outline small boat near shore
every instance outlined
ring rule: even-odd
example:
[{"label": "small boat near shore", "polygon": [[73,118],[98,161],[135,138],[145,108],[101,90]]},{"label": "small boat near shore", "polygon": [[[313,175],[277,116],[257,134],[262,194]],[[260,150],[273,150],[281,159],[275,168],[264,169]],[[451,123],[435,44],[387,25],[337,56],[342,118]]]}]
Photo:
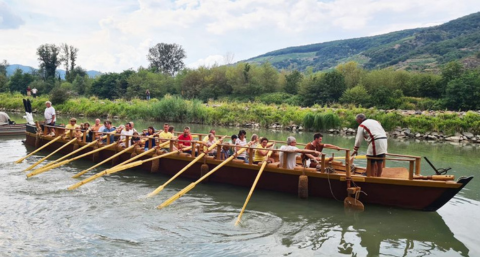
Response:
[{"label": "small boat near shore", "polygon": [[0,125],[0,136],[6,136],[21,135],[25,134],[26,126],[25,124],[14,124],[10,125]]},{"label": "small boat near shore", "polygon": [[[334,161],[319,170],[297,166],[293,170],[281,166],[278,157],[279,149],[274,149],[275,162],[267,164],[262,176],[258,180],[257,188],[293,194],[298,194],[301,198],[316,197],[343,199],[352,196],[354,200],[360,200],[366,205],[371,204],[426,211],[436,211],[451,199],[465,186],[472,180],[472,176],[459,178],[455,181],[453,175],[427,175],[421,173],[421,157],[397,154],[387,154],[386,159],[390,164],[401,162],[407,162],[409,168],[401,167],[385,167],[381,177],[375,177],[371,175],[371,167],[357,167],[350,162],[349,149],[343,149],[345,153],[344,161]],[[189,166],[180,176],[186,179],[197,180],[220,164],[224,165],[206,179],[207,183],[220,183],[246,187],[252,187],[261,166],[235,159],[225,164],[221,155],[205,157]],[[138,168],[153,173],[160,173],[173,177],[196,157],[186,153],[175,153],[160,159],[142,163]],[[26,124],[26,144],[38,148],[55,140],[44,149],[53,151],[66,144],[68,140],[60,139],[47,135],[48,130],[43,126],[36,126]],[[116,145],[97,152],[88,157],[94,162],[100,162],[120,152]],[[120,154],[111,161],[111,166],[130,159],[145,150],[134,148]],[[60,152],[66,154],[87,144],[85,141],[63,147]],[[158,148],[155,152],[141,157],[139,161],[163,154]],[[202,145],[196,141],[192,141],[193,145],[192,150],[200,152]],[[82,150],[79,154],[83,154],[99,147],[93,145]],[[65,133],[65,129],[61,127],[55,127],[57,136]],[[170,150],[178,141],[170,140]],[[197,134],[200,140],[204,134]],[[252,149],[247,149],[250,153],[252,157]],[[219,144],[218,149],[224,146]]]}]

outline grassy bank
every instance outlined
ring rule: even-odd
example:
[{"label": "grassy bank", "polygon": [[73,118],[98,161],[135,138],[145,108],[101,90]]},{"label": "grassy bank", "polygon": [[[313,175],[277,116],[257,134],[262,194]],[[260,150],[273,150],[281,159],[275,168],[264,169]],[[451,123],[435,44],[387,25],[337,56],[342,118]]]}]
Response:
[{"label": "grassy bank", "polygon": [[[463,115],[438,113],[434,115],[403,115],[398,112],[386,112],[378,109],[352,108],[338,108],[334,109],[317,106],[306,108],[288,105],[268,105],[260,103],[211,102],[206,105],[198,100],[187,100],[174,96],[165,96],[164,98],[147,101],[136,99],[130,101],[118,100],[111,101],[92,97],[71,99],[62,104],[53,103],[54,107],[64,115],[77,116],[81,114],[91,117],[109,117],[118,116],[122,118],[153,120],[159,121],[197,123],[212,125],[223,125],[232,126],[250,123],[259,123],[263,128],[275,123],[287,126],[294,124],[303,126],[307,129],[316,131],[342,127],[356,128],[355,115],[359,113],[365,113],[368,117],[378,120],[388,132],[398,127],[409,127],[413,132],[441,131],[448,134],[466,131],[480,134],[480,115],[475,112],[468,112]],[[26,97],[19,94],[5,94],[0,94],[0,107],[8,110],[17,109],[23,111],[22,99]],[[49,99],[44,96],[33,99],[32,108],[42,113],[45,107],[43,103]]]}]

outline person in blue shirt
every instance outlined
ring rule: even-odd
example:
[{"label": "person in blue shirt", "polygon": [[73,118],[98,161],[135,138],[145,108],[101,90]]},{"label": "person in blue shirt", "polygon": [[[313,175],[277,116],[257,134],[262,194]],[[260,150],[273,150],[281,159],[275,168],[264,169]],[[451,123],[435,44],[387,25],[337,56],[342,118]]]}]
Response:
[{"label": "person in blue shirt", "polygon": [[[152,148],[156,146],[156,141],[155,143],[156,139],[154,138],[152,139],[147,139],[145,143],[145,151],[146,151],[150,149],[149,146],[149,142],[152,142]],[[148,132],[144,135],[149,136],[154,135],[155,133],[155,129],[151,126],[149,127],[148,128]]]},{"label": "person in blue shirt", "polygon": [[[107,133],[112,132],[116,130],[112,125],[112,122],[107,120],[106,122],[105,120],[105,129],[102,131],[101,132]],[[113,143],[114,141],[114,137],[113,133],[110,137],[110,143]],[[103,141],[104,145],[107,141],[105,138]]]}]

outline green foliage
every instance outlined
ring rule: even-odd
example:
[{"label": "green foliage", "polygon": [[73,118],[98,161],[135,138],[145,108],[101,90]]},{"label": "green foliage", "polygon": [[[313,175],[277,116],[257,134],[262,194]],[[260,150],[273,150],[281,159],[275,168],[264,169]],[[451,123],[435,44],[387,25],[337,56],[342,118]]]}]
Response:
[{"label": "green foliage", "polygon": [[[67,86],[60,86],[62,87],[57,87],[53,89],[50,93],[50,100],[52,103],[61,104],[66,102],[70,97],[70,91],[69,91]],[[66,82],[66,83],[70,84],[67,82]]]},{"label": "green foliage", "polygon": [[363,85],[358,85],[354,87],[345,91],[340,99],[340,102],[345,103],[350,103],[355,105],[368,106],[370,101],[370,96],[367,91]]},{"label": "green foliage", "polygon": [[460,77],[456,79],[450,81],[447,86],[446,93],[446,103],[447,107],[451,109],[468,110],[480,109],[480,71],[470,71],[465,73]]},{"label": "green foliage", "polygon": [[150,69],[155,72],[160,72],[172,76],[184,68],[184,64],[183,59],[186,58],[186,54],[184,50],[180,45],[176,44],[158,43],[158,44],[150,48],[147,57],[150,63]]},{"label": "green foliage", "polygon": [[34,81],[34,77],[31,74],[25,73],[20,69],[17,69],[14,74],[10,77],[9,88],[10,92],[19,92],[25,94],[26,94],[27,87],[28,87],[30,83]]},{"label": "green foliage", "polygon": [[294,71],[286,75],[285,78],[286,82],[284,91],[289,94],[293,94],[293,95],[298,93],[298,89],[301,82],[303,78],[302,74],[297,70],[294,70]]}]

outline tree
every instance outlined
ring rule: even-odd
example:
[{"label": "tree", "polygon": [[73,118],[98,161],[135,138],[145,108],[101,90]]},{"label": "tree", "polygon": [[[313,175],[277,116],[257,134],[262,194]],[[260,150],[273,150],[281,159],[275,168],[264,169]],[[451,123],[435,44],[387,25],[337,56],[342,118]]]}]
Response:
[{"label": "tree", "polygon": [[34,77],[31,74],[25,73],[25,75],[21,69],[17,69],[11,77],[10,80],[9,84],[9,88],[11,92],[19,92],[25,95],[27,87],[31,84],[30,83],[34,81]]},{"label": "tree", "polygon": [[480,109],[480,71],[467,71],[460,77],[449,82],[446,89],[446,96],[445,96],[447,107],[451,109],[459,109],[464,111],[471,110],[475,110]]},{"label": "tree", "polygon": [[362,85],[358,85],[354,87],[346,90],[343,94],[340,100],[343,103],[348,103],[356,105],[368,106],[370,99],[370,97],[366,89]]},{"label": "tree", "polygon": [[285,87],[285,92],[289,94],[293,94],[294,95],[298,93],[298,91],[299,85],[303,78],[302,74],[297,70],[295,70],[289,74],[288,73],[285,77],[286,82]]},{"label": "tree", "polygon": [[0,63],[0,75],[2,75],[6,77],[7,75],[7,67],[9,66],[9,62],[8,64],[7,60],[4,60],[4,61]]},{"label": "tree", "polygon": [[153,47],[149,49],[149,53],[146,58],[150,61],[150,69],[155,72],[160,72],[168,74],[172,76],[185,67],[183,60],[186,56],[184,49],[180,45],[174,44],[159,43]]},{"label": "tree", "polygon": [[361,79],[365,72],[362,68],[358,66],[358,63],[352,61],[343,64],[339,64],[335,69],[341,73],[345,77],[345,81],[347,88],[351,89],[360,83]]},{"label": "tree", "polygon": [[276,87],[278,83],[278,72],[268,61],[264,63],[260,66],[259,83],[261,85],[263,89],[263,93],[271,93],[277,91]]},{"label": "tree", "polygon": [[56,69],[61,63],[60,52],[60,48],[53,44],[45,44],[40,46],[37,50],[38,59],[40,62],[40,68],[43,72],[43,78],[46,80],[53,80],[55,77]]},{"label": "tree", "polygon": [[74,47],[74,46],[64,43],[61,45],[61,49],[63,53],[61,57],[61,61],[63,61],[65,65],[66,74],[65,75],[65,79],[71,83],[77,77],[75,76],[79,73],[74,74],[70,74],[76,69],[76,61],[78,53],[78,48]]}]

